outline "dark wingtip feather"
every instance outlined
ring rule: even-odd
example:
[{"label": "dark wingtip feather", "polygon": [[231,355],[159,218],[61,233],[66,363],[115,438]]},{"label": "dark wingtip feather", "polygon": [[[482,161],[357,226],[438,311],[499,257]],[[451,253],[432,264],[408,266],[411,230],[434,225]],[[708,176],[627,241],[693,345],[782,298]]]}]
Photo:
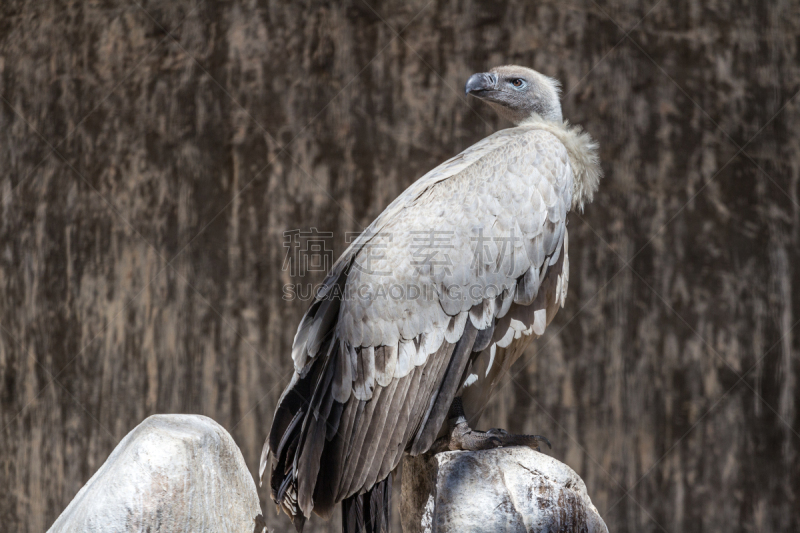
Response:
[{"label": "dark wingtip feather", "polygon": [[303,533],[304,525],[306,521],[306,517],[300,512],[292,518],[293,524],[297,533]]},{"label": "dark wingtip feather", "polygon": [[390,476],[375,484],[370,490],[363,494],[353,496],[342,501],[342,533],[389,533],[390,526],[392,478]]}]

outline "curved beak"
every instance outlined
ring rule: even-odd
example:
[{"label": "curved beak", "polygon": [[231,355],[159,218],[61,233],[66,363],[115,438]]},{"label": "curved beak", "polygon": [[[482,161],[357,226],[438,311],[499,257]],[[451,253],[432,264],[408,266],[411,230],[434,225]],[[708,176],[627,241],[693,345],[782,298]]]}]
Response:
[{"label": "curved beak", "polygon": [[495,90],[497,85],[497,77],[495,74],[487,73],[475,73],[468,80],[465,87],[465,92],[467,95],[471,94],[480,98]]}]

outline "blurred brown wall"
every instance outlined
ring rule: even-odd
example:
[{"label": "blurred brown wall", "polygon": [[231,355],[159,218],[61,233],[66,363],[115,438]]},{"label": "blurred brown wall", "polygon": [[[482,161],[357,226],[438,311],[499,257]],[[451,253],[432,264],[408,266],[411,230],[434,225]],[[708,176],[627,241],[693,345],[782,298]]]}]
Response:
[{"label": "blurred brown wall", "polygon": [[[800,143],[800,5],[796,2],[668,1],[587,1],[245,2],[34,1],[12,0],[0,4],[0,524],[3,531],[44,531],[127,432],[152,413],[203,413],[230,430],[254,473],[275,402],[289,378],[291,340],[306,303],[283,301],[284,230],[312,228],[333,232],[336,254],[344,250],[344,232],[362,229],[415,178],[504,124],[478,103],[465,100],[462,87],[469,74],[502,63],[526,64],[563,81],[563,115],[599,139],[606,178],[586,214],[570,216],[571,285],[567,306],[496,397],[482,424],[545,434],[555,443],[551,453],[578,471],[611,531],[787,531],[800,529],[800,458],[797,321]],[[267,520],[282,531],[288,524],[264,501]],[[312,519],[310,531],[337,528]]]}]

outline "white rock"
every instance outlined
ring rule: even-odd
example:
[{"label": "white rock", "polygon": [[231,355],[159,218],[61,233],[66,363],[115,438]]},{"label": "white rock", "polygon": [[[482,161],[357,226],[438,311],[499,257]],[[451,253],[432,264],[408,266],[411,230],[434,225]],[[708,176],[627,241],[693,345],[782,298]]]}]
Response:
[{"label": "white rock", "polygon": [[608,533],[607,528],[587,494],[584,482],[570,467],[546,455],[525,447],[511,447],[475,452],[444,452],[431,457],[406,457],[403,464],[401,517],[404,533],[491,532],[515,532]]},{"label": "white rock", "polygon": [[155,415],[146,419],[123,439],[100,468],[84,486],[51,527],[50,532],[130,532],[134,531],[165,532],[232,532],[253,533],[256,519],[261,513],[256,487],[238,447],[225,429],[208,417],[196,415]]}]

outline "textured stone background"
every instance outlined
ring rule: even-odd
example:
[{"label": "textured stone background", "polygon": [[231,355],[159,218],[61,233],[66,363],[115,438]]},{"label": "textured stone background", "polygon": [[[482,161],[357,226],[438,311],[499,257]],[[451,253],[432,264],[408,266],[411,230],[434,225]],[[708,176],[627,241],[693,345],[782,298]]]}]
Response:
[{"label": "textured stone background", "polygon": [[[39,532],[47,528],[124,435],[150,414],[176,412],[208,414],[232,433],[253,473],[276,399],[290,376],[289,346],[305,303],[283,301],[283,231],[296,228],[335,231],[336,254],[344,249],[344,232],[362,229],[398,193],[421,174],[502,125],[486,107],[465,100],[461,87],[469,74],[506,62],[523,63],[562,80],[564,115],[600,139],[606,177],[594,204],[570,220],[571,282],[569,301],[546,336],[519,362],[482,424],[545,434],[555,443],[551,453],[578,471],[611,531],[786,531],[800,529],[798,334],[792,331],[800,316],[798,175],[800,146],[800,6],[798,2],[660,1],[537,1],[289,2],[6,0],[0,6],[0,513],[5,530]],[[269,524],[284,530],[288,522],[263,501]],[[329,525],[314,520],[308,530],[328,532]]]}]

